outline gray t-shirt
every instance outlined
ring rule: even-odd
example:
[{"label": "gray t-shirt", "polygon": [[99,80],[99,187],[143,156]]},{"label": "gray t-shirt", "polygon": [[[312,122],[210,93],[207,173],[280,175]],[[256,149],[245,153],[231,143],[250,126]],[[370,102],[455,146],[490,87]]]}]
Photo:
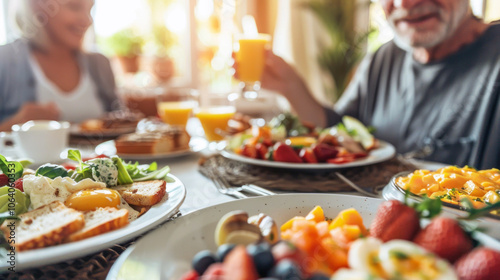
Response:
[{"label": "gray t-shirt", "polygon": [[429,147],[434,151],[423,159],[462,166],[467,165],[482,169],[495,167],[500,168],[500,25],[492,25],[473,43],[465,46],[457,52],[439,61],[426,64],[419,63],[413,59],[412,54],[404,51],[391,42],[387,43],[361,64],[355,78],[335,107],[335,111],[326,109],[330,126],[338,120],[338,115],[350,115],[358,118],[365,124],[376,128],[375,137],[393,143],[399,153],[405,153]]}]

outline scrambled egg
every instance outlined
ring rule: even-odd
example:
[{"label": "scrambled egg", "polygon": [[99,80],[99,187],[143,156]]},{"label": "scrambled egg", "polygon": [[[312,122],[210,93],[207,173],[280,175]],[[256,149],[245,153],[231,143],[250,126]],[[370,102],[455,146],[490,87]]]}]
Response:
[{"label": "scrambled egg", "polygon": [[473,201],[474,207],[479,208],[483,207],[487,204],[491,204],[500,201],[500,170],[496,169],[482,170],[477,170],[468,167],[460,168],[453,166],[449,166],[433,172],[426,170],[417,170],[407,176],[396,178],[396,184],[400,187],[413,193],[419,195],[425,194],[431,198],[437,198],[449,203],[458,204],[462,198],[466,197]]}]

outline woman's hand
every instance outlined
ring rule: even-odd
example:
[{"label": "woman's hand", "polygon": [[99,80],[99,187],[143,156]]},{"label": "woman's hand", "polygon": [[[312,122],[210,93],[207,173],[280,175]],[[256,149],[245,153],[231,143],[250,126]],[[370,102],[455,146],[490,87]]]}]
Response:
[{"label": "woman's hand", "polygon": [[20,120],[20,122],[23,122],[31,120],[58,120],[60,113],[59,109],[55,103],[40,104],[36,103],[28,102],[30,103],[25,103],[14,117]]},{"label": "woman's hand", "polygon": [[60,111],[56,104],[54,103],[40,104],[31,102],[27,102],[20,108],[16,114],[9,119],[4,122],[0,124],[0,131],[10,131],[12,125],[26,122],[32,120],[58,120],[60,115]]}]

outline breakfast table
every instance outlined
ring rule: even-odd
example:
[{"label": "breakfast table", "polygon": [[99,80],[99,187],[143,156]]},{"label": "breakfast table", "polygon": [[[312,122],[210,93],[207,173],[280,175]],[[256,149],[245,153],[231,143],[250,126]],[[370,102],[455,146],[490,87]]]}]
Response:
[{"label": "breakfast table", "polygon": [[[355,184],[362,187],[366,192],[378,194],[392,176],[401,171],[416,169],[417,165],[412,165],[407,162],[395,157],[387,161],[371,165],[345,169],[316,171],[306,170],[302,171],[271,168],[256,166],[227,159],[207,148],[198,152],[188,153],[180,156],[160,159],[155,159],[159,167],[167,165],[171,168],[171,174],[175,175],[184,185],[187,193],[184,201],[175,215],[162,222],[159,227],[180,216],[207,207],[235,200],[236,198],[218,192],[214,184],[208,176],[215,169],[223,175],[229,183],[236,186],[248,183],[252,183],[268,189],[278,194],[294,192],[311,193],[317,192],[324,193],[343,193],[355,195],[364,195],[355,191],[335,173],[339,172]],[[117,244],[99,252],[75,259],[1,275],[7,279],[105,279],[113,264],[122,253],[150,230],[121,244]],[[80,149],[83,154],[90,154],[94,151],[97,144],[103,140],[89,139],[85,142],[80,139],[72,139],[70,147]],[[141,159],[138,163],[149,163],[154,160]]]}]

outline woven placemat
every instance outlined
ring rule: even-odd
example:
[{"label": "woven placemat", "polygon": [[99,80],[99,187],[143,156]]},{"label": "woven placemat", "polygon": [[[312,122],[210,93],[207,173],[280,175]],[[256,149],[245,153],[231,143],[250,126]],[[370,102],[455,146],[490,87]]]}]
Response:
[{"label": "woven placemat", "polygon": [[[26,280],[51,279],[80,279],[84,280],[93,279],[105,279],[110,269],[121,254],[130,246],[143,236],[164,224],[163,222],[162,224],[135,238],[122,244],[118,244],[95,254],[72,260],[51,265],[47,265],[42,267],[25,270],[13,273],[0,274],[0,279],[12,280],[15,279]],[[166,223],[182,215],[178,212],[165,222]]]},{"label": "woven placemat", "polygon": [[351,187],[337,177],[336,172],[340,173],[357,185],[369,191],[374,192],[386,185],[395,174],[404,171],[412,171],[418,168],[405,161],[396,157],[384,162],[366,166],[360,167],[323,171],[301,170],[289,170],[251,165],[225,158],[220,155],[215,155],[200,160],[199,171],[207,177],[211,174],[211,169],[216,169],[222,174],[224,174],[226,180],[233,185],[237,186],[250,183],[273,190],[283,191],[304,192],[331,192],[354,191]]}]

